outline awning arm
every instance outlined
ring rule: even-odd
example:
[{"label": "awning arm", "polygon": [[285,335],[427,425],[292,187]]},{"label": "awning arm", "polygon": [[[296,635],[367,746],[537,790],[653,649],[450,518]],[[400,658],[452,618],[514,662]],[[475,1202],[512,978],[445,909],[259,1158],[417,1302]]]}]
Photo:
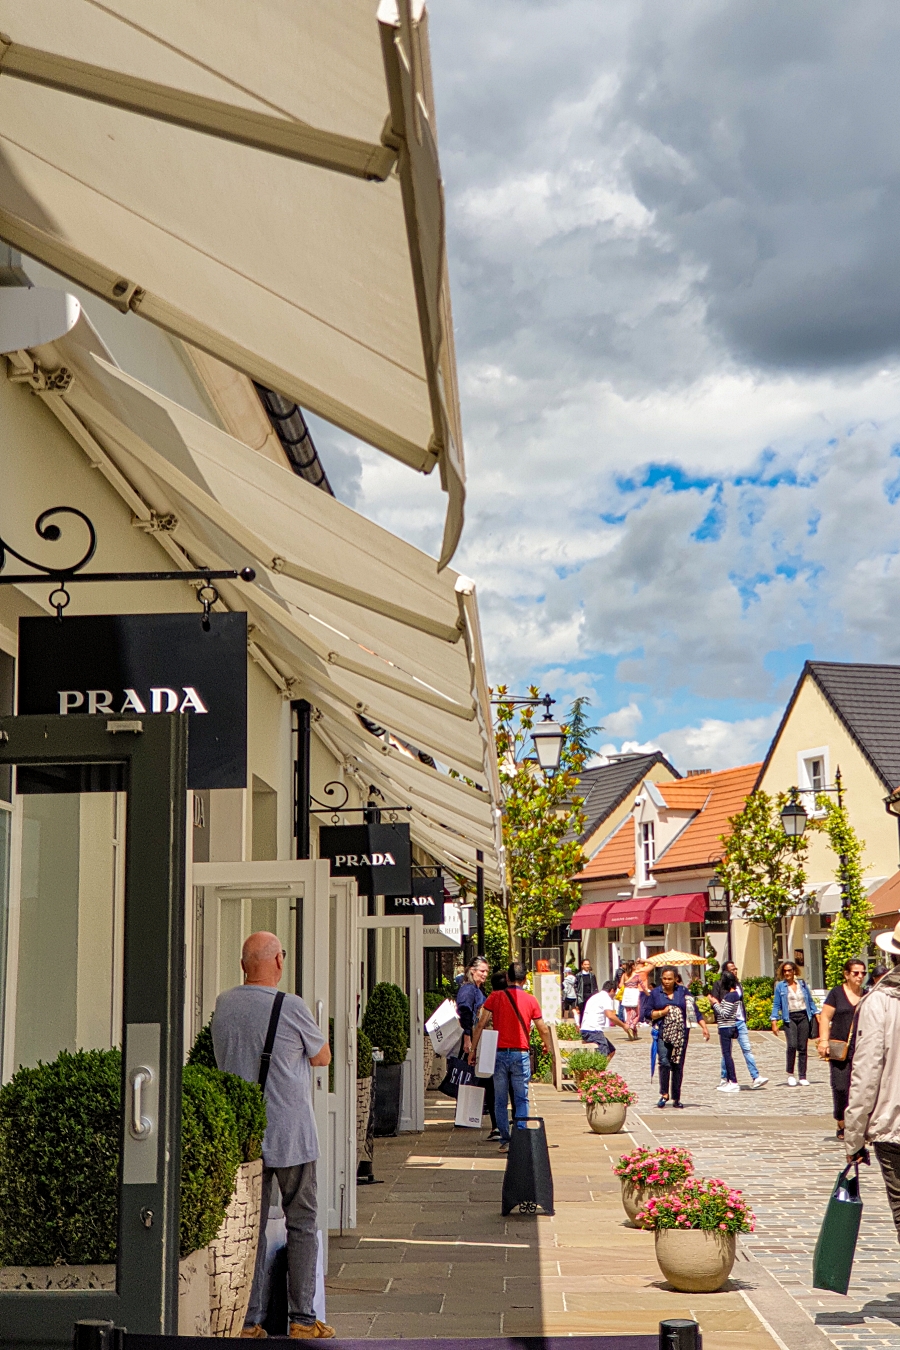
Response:
[{"label": "awning arm", "polygon": [[5,35],[0,35],[0,75],[6,75],[257,149],[363,179],[385,181],[397,161],[397,150],[387,145],[371,143],[315,128],[300,121],[277,117],[84,62],[15,43]]}]

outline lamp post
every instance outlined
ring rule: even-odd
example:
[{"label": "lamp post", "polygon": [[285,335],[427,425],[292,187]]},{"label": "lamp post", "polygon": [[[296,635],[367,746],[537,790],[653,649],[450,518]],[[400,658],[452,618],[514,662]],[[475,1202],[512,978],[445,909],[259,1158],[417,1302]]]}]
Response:
[{"label": "lamp post", "polygon": [[[792,838],[800,838],[804,834],[808,821],[808,815],[799,798],[800,789],[793,785],[789,790],[789,799],[780,814],[782,824],[785,834]],[[837,797],[838,808],[843,809],[843,788],[841,771],[838,765],[835,774],[835,782],[833,786],[824,786],[810,790],[813,794],[834,792]],[[848,908],[848,885],[846,871],[846,854],[839,854],[842,903],[842,909]],[[888,811],[892,810],[890,803],[895,794],[891,794],[886,803]]]},{"label": "lamp post", "polygon": [[718,872],[707,882],[707,892],[712,908],[719,908],[724,900],[727,927],[726,929],[725,960],[726,964],[732,960],[731,901],[731,893]]},{"label": "lamp post", "polygon": [[504,704],[514,706],[543,706],[545,710],[543,718],[533,728],[531,734],[540,768],[545,773],[555,773],[559,768],[565,736],[562,726],[553,719],[549,709],[557,701],[548,694],[543,696],[506,696],[491,700],[494,705]]}]

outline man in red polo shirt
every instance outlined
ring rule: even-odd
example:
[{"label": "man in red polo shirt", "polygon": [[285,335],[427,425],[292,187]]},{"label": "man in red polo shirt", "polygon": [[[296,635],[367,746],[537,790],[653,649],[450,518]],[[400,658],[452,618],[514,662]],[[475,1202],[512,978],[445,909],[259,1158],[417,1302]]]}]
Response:
[{"label": "man in red polo shirt", "polygon": [[505,1153],[509,1149],[510,1133],[508,1111],[510,1087],[512,1088],[515,1119],[521,1119],[528,1116],[528,1086],[530,1079],[529,1041],[531,1024],[539,1031],[545,1051],[548,1055],[551,1049],[549,1032],[543,1019],[541,1006],[535,998],[522,988],[527,973],[521,964],[512,962],[507,971],[508,987],[491,993],[483,1005],[473,1036],[469,1060],[474,1065],[478,1043],[490,1017],[494,1028],[498,1033],[498,1046],[493,1079],[494,1086],[496,1123],[501,1136],[500,1150]]}]

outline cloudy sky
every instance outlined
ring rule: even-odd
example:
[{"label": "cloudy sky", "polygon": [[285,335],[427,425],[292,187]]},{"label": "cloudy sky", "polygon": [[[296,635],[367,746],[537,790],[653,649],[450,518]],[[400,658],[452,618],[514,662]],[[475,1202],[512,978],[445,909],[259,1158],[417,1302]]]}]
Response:
[{"label": "cloudy sky", "polygon": [[[895,0],[649,0],[430,0],[431,28],[469,482],[466,532],[453,565],[478,580],[491,679],[521,689],[532,680],[564,702],[585,692],[604,728],[597,746],[661,745],[680,767],[723,767],[761,756],[804,659],[900,661],[900,81],[900,9]],[[318,425],[318,442],[341,497],[434,554],[444,505],[436,481],[422,479]]]}]

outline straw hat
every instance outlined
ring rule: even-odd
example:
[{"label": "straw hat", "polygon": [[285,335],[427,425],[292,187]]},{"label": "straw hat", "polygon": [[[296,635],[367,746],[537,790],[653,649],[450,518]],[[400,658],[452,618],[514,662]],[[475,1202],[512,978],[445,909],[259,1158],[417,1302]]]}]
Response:
[{"label": "straw hat", "polygon": [[876,945],[883,951],[887,953],[896,954],[900,955],[900,923],[898,923],[892,931],[883,933],[876,935],[875,940]]}]

